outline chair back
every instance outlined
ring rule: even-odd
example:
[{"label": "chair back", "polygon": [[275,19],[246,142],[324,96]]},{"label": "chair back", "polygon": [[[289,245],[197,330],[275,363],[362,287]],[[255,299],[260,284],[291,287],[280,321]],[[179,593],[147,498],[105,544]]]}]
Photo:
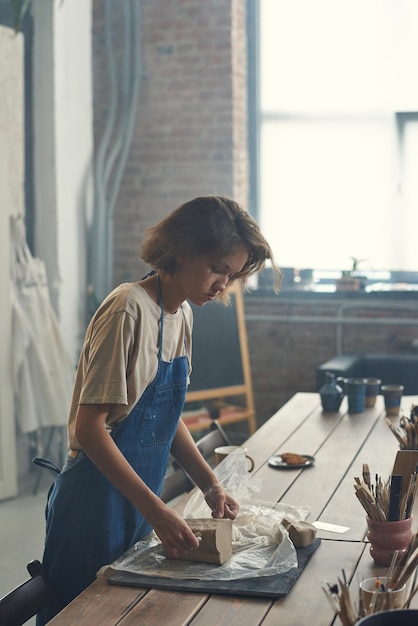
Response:
[{"label": "chair back", "polygon": [[163,484],[162,491],[160,496],[163,502],[167,503],[172,501],[179,496],[190,491],[195,485],[181,467],[168,472],[165,476]]},{"label": "chair back", "polygon": [[209,462],[211,462],[216,448],[220,446],[230,445],[230,441],[221,425],[217,420],[213,420],[212,424],[211,431],[198,440],[196,444],[203,457]]},{"label": "chair back", "polygon": [[59,606],[58,600],[47,579],[43,571],[41,563],[37,560],[33,560],[28,564],[27,568],[31,578],[20,585],[11,591],[0,600],[0,626],[21,626],[47,606],[53,604]]},{"label": "chair back", "polygon": [[[170,502],[179,496],[190,491],[194,486],[193,482],[177,461],[173,459],[171,466],[165,476],[160,497],[166,503]],[[197,447],[204,458],[209,462],[214,455],[214,450],[219,446],[231,444],[224,430],[217,420],[213,420],[211,427],[211,431],[196,442]]]}]

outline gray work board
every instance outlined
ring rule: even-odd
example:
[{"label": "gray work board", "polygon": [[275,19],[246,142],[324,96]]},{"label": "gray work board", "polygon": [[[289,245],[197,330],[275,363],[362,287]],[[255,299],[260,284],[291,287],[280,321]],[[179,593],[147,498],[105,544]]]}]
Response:
[{"label": "gray work board", "polygon": [[297,550],[298,560],[298,567],[281,574],[272,576],[231,580],[207,580],[185,579],[172,579],[155,576],[149,576],[139,573],[118,571],[109,578],[108,582],[113,585],[161,589],[175,591],[192,592],[244,596],[254,596],[272,598],[278,598],[286,596],[290,591],[312,555],[320,545],[321,540],[317,538],[310,546]]}]

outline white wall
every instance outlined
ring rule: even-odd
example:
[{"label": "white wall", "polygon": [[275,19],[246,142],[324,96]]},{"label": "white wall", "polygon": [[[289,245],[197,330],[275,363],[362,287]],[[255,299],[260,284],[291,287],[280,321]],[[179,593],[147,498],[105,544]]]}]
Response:
[{"label": "white wall", "polygon": [[0,499],[14,496],[17,491],[17,478],[14,411],[13,404],[13,388],[11,358],[11,348],[12,328],[9,254],[10,250],[9,231],[9,217],[15,215],[23,215],[24,207],[24,160],[23,107],[23,41],[21,35],[15,35],[12,30],[0,26],[0,83],[1,87],[0,108],[0,286],[1,302],[0,325]]},{"label": "white wall", "polygon": [[[34,30],[33,72],[34,166],[35,205],[33,209],[35,221],[35,255],[46,263],[50,295],[59,320],[63,337],[72,361],[76,364],[85,327],[85,220],[91,206],[92,109],[91,66],[91,0],[52,0],[31,2]],[[0,291],[2,302],[0,317],[0,499],[13,496],[17,493],[18,477],[27,472],[26,438],[17,437],[13,401],[10,295],[9,248],[9,215],[24,214],[24,87],[23,36],[0,25]],[[69,407],[63,406],[63,412],[68,413]],[[16,461],[16,446],[19,451]]]},{"label": "white wall", "polygon": [[32,11],[34,22],[34,115],[35,237],[35,253],[46,263],[51,299],[59,319],[62,332],[70,355],[76,363],[85,328],[85,224],[91,205],[92,112],[91,63],[91,2],[87,0],[54,0],[50,2],[32,2]]}]

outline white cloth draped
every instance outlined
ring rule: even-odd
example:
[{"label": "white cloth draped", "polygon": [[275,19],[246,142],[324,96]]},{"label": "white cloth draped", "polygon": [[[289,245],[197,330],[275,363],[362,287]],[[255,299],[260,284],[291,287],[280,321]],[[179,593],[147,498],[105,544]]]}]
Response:
[{"label": "white cloth draped", "polygon": [[11,220],[11,267],[12,289],[12,361],[14,388],[15,414],[20,430],[24,433],[32,432],[42,427],[61,426],[67,423],[75,374],[75,368],[65,347],[58,322],[50,301],[45,265],[40,259],[32,257],[26,241],[23,218],[18,217]]}]

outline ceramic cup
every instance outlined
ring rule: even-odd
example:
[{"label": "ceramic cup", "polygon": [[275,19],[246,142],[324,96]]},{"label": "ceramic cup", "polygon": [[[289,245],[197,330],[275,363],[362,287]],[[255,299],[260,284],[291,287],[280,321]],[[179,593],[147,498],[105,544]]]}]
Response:
[{"label": "ceramic cup", "polygon": [[[360,584],[360,592],[365,610],[367,611],[373,598],[374,593],[378,593],[375,599],[375,608],[382,607],[385,609],[397,609],[402,608],[406,598],[406,587],[405,583],[400,589],[386,591],[386,584],[387,577],[374,577],[363,580]],[[383,590],[381,590],[383,585]]]},{"label": "ceramic cup", "polygon": [[364,411],[365,405],[366,379],[362,378],[346,378],[344,381],[344,387],[348,402],[348,413],[360,413]]},{"label": "ceramic cup", "polygon": [[366,378],[365,404],[366,408],[371,408],[375,406],[377,397],[380,392],[380,388],[382,381],[377,378]]},{"label": "ceramic cup", "polygon": [[367,538],[370,544],[370,553],[376,564],[384,566],[390,566],[394,552],[398,550],[400,554],[405,552],[409,545],[412,537],[412,517],[404,520],[394,521],[380,521],[366,517],[368,529]]},{"label": "ceramic cup", "polygon": [[229,445],[225,446],[221,446],[214,449],[216,462],[218,464],[228,456],[228,455],[236,450],[242,450],[244,453],[249,465],[248,470],[250,472],[254,469],[254,461],[251,456],[247,454],[248,450],[244,447],[235,445]]},{"label": "ceramic cup", "polygon": [[389,416],[396,416],[399,414],[402,396],[403,396],[404,386],[399,384],[392,384],[388,385],[382,385],[381,390],[384,399],[386,414]]}]

